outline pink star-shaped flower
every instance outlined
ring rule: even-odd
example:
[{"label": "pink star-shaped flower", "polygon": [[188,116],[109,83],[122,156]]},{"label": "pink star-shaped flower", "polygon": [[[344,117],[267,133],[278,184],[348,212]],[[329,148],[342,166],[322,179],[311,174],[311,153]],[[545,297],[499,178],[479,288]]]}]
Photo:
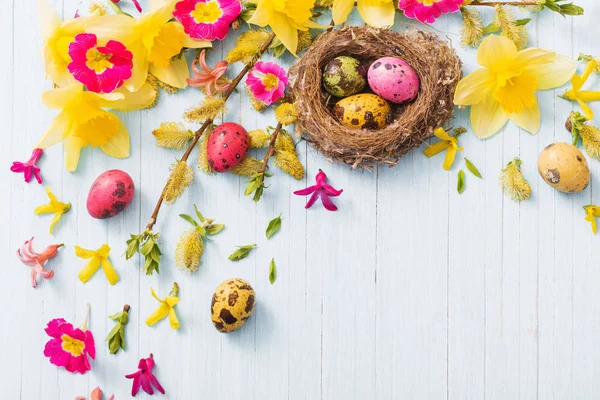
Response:
[{"label": "pink star-shaped flower", "polygon": [[42,182],[42,178],[40,174],[40,168],[36,164],[39,159],[43,154],[43,150],[39,148],[35,148],[29,160],[25,162],[14,161],[10,169],[14,172],[19,173],[23,173],[25,182],[29,183],[34,176],[39,184],[43,183]]},{"label": "pink star-shaped flower", "polygon": [[302,196],[312,195],[304,207],[309,208],[320,198],[324,207],[330,211],[337,211],[337,207],[330,198],[340,196],[344,189],[338,190],[336,189],[326,183],[327,179],[327,175],[323,171],[319,169],[319,172],[316,176],[316,185],[311,186],[301,190],[295,191],[294,194]]}]

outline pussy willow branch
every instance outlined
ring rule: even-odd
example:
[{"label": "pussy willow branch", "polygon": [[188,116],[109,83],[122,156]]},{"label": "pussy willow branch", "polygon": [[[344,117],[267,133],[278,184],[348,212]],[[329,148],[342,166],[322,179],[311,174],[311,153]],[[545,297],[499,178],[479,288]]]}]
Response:
[{"label": "pussy willow branch", "polygon": [[278,136],[282,128],[282,124],[278,123],[274,131],[271,135],[267,152],[263,160],[263,165],[259,171],[259,173],[265,173],[268,167],[268,162],[269,160],[273,155],[275,151],[275,143]]},{"label": "pussy willow branch", "polygon": [[[186,163],[191,153],[206,130],[214,122],[214,118],[208,118],[196,132],[192,141],[180,160]],[[223,99],[227,101],[238,85],[245,76],[252,68],[254,64],[245,65],[245,66],[242,70],[232,81],[228,90],[223,94]],[[149,232],[155,224],[162,205],[164,200],[164,196],[168,181],[167,180],[148,223],[146,228]],[[258,54],[260,58],[272,43],[275,37],[274,33],[271,34],[264,43],[260,46]]]},{"label": "pussy willow branch", "polygon": [[466,6],[489,6],[493,7],[498,6],[537,6],[542,5],[537,1],[474,1]]}]

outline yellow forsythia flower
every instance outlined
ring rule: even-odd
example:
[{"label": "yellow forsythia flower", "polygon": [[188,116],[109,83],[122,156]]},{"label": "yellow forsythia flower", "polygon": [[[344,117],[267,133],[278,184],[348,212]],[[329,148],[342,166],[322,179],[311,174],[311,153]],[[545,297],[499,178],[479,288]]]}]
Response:
[{"label": "yellow forsythia flower", "polygon": [[600,206],[588,205],[583,207],[586,212],[586,215],[585,220],[590,222],[591,224],[592,230],[595,235],[597,232],[597,226],[596,217],[600,217]]},{"label": "yellow forsythia flower", "polygon": [[463,152],[463,147],[458,147],[458,137],[460,131],[452,136],[448,135],[444,129],[440,127],[434,131],[434,135],[440,139],[441,141],[427,147],[424,152],[425,156],[429,158],[445,150],[446,152],[445,160],[443,166],[445,170],[449,171],[455,159],[457,152]]},{"label": "yellow forsythia flower", "polygon": [[569,100],[578,102],[582,109],[587,119],[590,120],[594,118],[594,114],[590,107],[586,103],[600,100],[600,91],[580,90],[591,74],[598,66],[596,59],[591,59],[587,64],[583,74],[581,75],[574,74],[571,79],[572,88],[566,92],[562,97]]},{"label": "yellow forsythia flower", "polygon": [[177,315],[174,308],[175,306],[180,300],[178,296],[179,292],[179,285],[175,282],[169,295],[163,301],[157,296],[153,289],[151,289],[151,294],[160,304],[156,311],[147,318],[146,323],[150,327],[167,316],[169,316],[170,324],[172,329],[179,329],[180,325]]},{"label": "yellow forsythia flower", "polygon": [[97,271],[101,266],[105,274],[107,279],[111,285],[115,285],[119,279],[118,275],[108,257],[109,257],[110,248],[107,244],[103,244],[98,250],[90,250],[82,248],[76,245],[75,250],[76,255],[81,258],[90,260],[81,270],[78,275],[78,278],[85,284]]},{"label": "yellow forsythia flower", "polygon": [[53,233],[53,228],[63,214],[70,210],[71,206],[71,203],[67,203],[59,202],[56,196],[54,195],[49,187],[47,187],[46,192],[49,199],[49,203],[36,207],[34,211],[35,214],[54,213],[54,216],[49,228],[51,236]]},{"label": "yellow forsythia flower", "polygon": [[500,182],[504,193],[514,201],[519,202],[531,198],[531,188],[521,172],[521,168],[522,162],[518,157],[509,162],[507,165],[502,171],[500,178]]}]

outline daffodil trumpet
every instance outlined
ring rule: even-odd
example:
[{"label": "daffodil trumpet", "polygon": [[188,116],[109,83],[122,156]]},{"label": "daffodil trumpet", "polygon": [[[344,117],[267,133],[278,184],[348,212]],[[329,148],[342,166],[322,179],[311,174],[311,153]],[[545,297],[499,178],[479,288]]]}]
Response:
[{"label": "daffodil trumpet", "polygon": [[76,255],[81,258],[91,260],[79,271],[78,278],[84,283],[90,280],[93,275],[97,272],[100,267],[102,267],[107,279],[111,285],[115,285],[119,279],[118,275],[108,257],[109,257],[110,248],[106,243],[97,250],[90,250],[82,248],[76,245],[75,250]]}]

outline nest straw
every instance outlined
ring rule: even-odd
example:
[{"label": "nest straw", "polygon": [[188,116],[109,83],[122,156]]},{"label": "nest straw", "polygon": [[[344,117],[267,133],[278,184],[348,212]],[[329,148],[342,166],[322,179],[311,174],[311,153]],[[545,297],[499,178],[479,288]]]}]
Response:
[{"label": "nest straw", "polygon": [[[461,75],[461,62],[451,47],[436,35],[411,28],[402,32],[362,26],[358,27],[345,27],[322,34],[290,70],[291,81],[290,92],[299,112],[296,130],[319,151],[331,160],[337,160],[358,168],[368,169],[378,164],[396,165],[399,159],[415,147],[419,147],[435,128],[442,126],[452,117],[454,92]],[[417,73],[420,79],[420,90],[417,98],[408,104],[392,105],[394,121],[380,130],[362,130],[345,126],[332,114],[331,108],[339,99],[333,97],[322,89],[321,78],[323,68],[331,59],[341,55],[347,55],[369,63],[383,56],[396,56],[406,61]]]}]

